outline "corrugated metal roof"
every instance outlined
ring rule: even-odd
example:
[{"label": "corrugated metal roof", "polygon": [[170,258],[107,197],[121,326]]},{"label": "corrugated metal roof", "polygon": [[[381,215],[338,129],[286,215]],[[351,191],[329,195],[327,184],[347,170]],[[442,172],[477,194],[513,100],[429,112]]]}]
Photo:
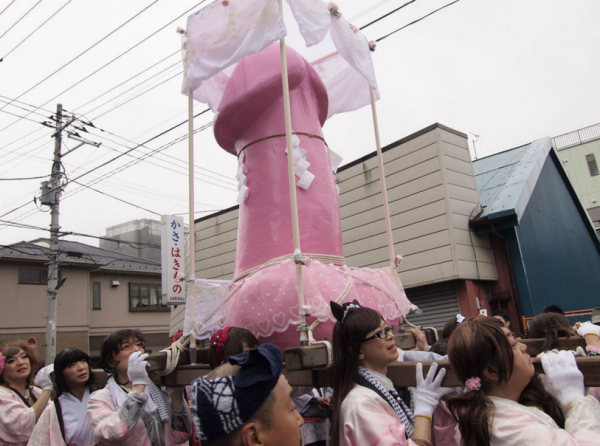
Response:
[{"label": "corrugated metal roof", "polygon": [[[81,266],[89,265],[101,270],[160,273],[162,264],[153,261],[127,255],[117,252],[73,241],[59,240],[59,247],[60,254],[59,259],[60,264]],[[13,244],[8,247],[0,249],[0,258],[8,258],[24,260],[40,260],[49,261],[49,257],[52,253],[49,240],[41,238],[27,242],[26,241]]]},{"label": "corrugated metal roof", "polygon": [[475,220],[492,219],[510,215],[516,215],[519,221],[530,198],[544,162],[552,148],[551,138],[546,137],[525,145],[474,161],[473,165],[481,204],[484,210]]}]

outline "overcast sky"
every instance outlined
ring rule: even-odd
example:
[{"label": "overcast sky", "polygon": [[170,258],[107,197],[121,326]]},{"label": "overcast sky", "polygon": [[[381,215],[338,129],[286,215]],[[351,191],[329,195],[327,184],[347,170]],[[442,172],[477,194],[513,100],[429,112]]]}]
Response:
[{"label": "overcast sky", "polygon": [[[597,52],[600,45],[600,2],[589,0],[463,0],[380,42],[373,58],[382,99],[377,103],[382,143],[386,145],[436,122],[479,137],[476,146],[479,158],[548,136],[555,136],[600,122],[600,59]],[[0,97],[0,161],[0,179],[49,175],[53,150],[52,130],[40,125],[61,103],[66,110],[81,113],[100,129],[81,136],[103,144],[100,148],[85,145],[63,159],[68,179],[72,179],[186,119],[186,98],[180,94],[181,81],[180,40],[176,27],[185,27],[185,17],[200,8],[198,1],[180,0],[143,1],[139,0],[45,0],[12,28],[8,29],[39,0],[0,0],[0,29]],[[107,227],[138,218],[159,218],[159,214],[187,213],[187,141],[183,141],[134,166],[114,173],[135,158],[125,156],[79,179],[83,185],[108,174],[114,174],[92,187],[144,208],[139,209],[73,183],[67,185],[60,208],[61,230],[101,236]],[[217,146],[210,127],[196,135],[196,211],[220,210],[236,204],[236,159]],[[375,150],[370,107],[333,117],[325,124],[324,135],[330,147],[344,157],[343,165]],[[39,192],[40,179],[17,181],[0,181],[0,215],[27,203],[25,207],[0,218],[40,227],[49,226],[50,214],[37,209],[32,200]],[[372,41],[450,2],[452,0],[419,0],[363,31]],[[361,26],[407,2],[403,0],[338,0],[338,4],[345,17],[352,19],[374,5],[378,7],[350,22]],[[0,245],[47,236],[47,232],[0,225]],[[148,6],[147,10],[91,50],[24,95],[11,105],[6,105]],[[130,153],[137,158],[186,134],[184,125]],[[63,92],[188,10],[187,14],[69,91]],[[66,3],[61,11],[13,52],[9,51]],[[94,101],[87,103],[153,64],[153,68]],[[196,129],[212,121],[212,112],[195,118]],[[119,107],[112,109],[159,83],[156,88]],[[78,143],[64,139],[63,153]],[[13,125],[14,121],[35,108],[42,108]],[[70,237],[97,246],[97,239]],[[206,106],[196,103],[196,113]]]}]

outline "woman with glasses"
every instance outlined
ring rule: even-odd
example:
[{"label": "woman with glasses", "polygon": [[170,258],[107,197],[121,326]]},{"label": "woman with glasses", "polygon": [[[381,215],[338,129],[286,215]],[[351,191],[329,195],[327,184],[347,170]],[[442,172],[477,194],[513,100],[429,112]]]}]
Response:
[{"label": "woman with glasses", "polygon": [[119,330],[105,338],[101,346],[101,361],[104,369],[109,375],[106,387],[89,396],[88,415],[95,440],[100,445],[153,446],[169,446],[187,442],[191,435],[191,417],[187,404],[184,404],[182,392],[178,390],[166,394],[150,381],[146,369],[149,365],[146,360],[144,336],[139,330]]},{"label": "woman with glasses", "polygon": [[333,363],[335,408],[333,413],[332,446],[376,445],[380,446],[431,445],[431,417],[440,397],[453,389],[441,388],[441,382],[445,374],[445,369],[441,369],[436,378],[437,363],[433,364],[426,378],[423,378],[421,363],[417,367],[417,385],[414,395],[415,415],[399,398],[391,380],[386,375],[388,366],[398,360],[399,354],[394,338],[394,326],[388,326],[378,311],[363,307],[356,301],[341,306],[332,301],[331,309],[336,321],[333,336],[334,359]]}]

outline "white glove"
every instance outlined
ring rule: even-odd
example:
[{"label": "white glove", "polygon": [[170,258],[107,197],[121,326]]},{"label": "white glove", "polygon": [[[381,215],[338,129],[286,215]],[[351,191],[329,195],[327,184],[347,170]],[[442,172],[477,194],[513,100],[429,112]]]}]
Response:
[{"label": "white glove", "polygon": [[34,384],[44,390],[48,390],[53,391],[54,389],[54,385],[50,376],[50,375],[54,370],[54,366],[55,365],[51,364],[45,367],[44,367],[38,371],[34,381]]},{"label": "white glove", "polygon": [[434,379],[435,374],[439,365],[434,362],[431,366],[425,380],[423,377],[423,368],[421,363],[417,363],[416,371],[417,387],[413,390],[414,400],[415,415],[422,415],[431,418],[440,398],[444,395],[453,392],[452,388],[441,387],[442,380],[444,379],[446,373],[446,369],[442,368],[439,373]]},{"label": "white glove", "polygon": [[570,352],[565,350],[558,353],[549,352],[541,355],[541,360],[545,375],[541,378],[546,390],[554,396],[563,407],[576,398],[585,395],[585,390],[583,378],[583,374],[578,369],[574,355]]},{"label": "white glove", "polygon": [[580,356],[587,356],[587,354],[585,350],[580,346],[578,346],[575,351],[570,351],[575,357]]},{"label": "white glove", "polygon": [[138,351],[136,351],[129,356],[128,365],[128,370],[127,372],[129,380],[131,381],[133,386],[138,385],[147,385],[148,381],[148,374],[146,368],[149,367],[149,363],[145,360],[149,355]]},{"label": "white glove", "polygon": [[598,326],[589,322],[584,322],[586,323],[581,324],[577,331],[577,334],[582,337],[589,334],[594,334],[598,336],[600,336],[600,326]]}]

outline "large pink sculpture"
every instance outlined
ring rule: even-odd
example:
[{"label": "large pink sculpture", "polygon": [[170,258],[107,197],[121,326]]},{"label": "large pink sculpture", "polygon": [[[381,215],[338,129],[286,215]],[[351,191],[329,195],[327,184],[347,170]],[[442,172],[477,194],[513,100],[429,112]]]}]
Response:
[{"label": "large pink sculpture", "polygon": [[237,156],[242,153],[248,195],[240,205],[234,282],[228,291],[227,308],[224,324],[249,328],[263,342],[273,342],[283,349],[299,343],[296,328],[301,314],[310,314],[309,323],[318,318],[321,322],[314,332],[316,339],[330,338],[334,320],[329,311],[329,301],[344,302],[356,298],[364,305],[378,309],[390,322],[409,311],[409,305],[393,267],[377,270],[348,268],[344,266],[338,194],[328,148],[324,142],[321,128],[327,116],[328,100],[325,86],[312,66],[291,48],[287,48],[292,127],[293,131],[312,135],[298,134],[300,147],[307,151],[308,171],[315,177],[308,189],[297,187],[300,239],[303,253],[317,256],[321,260],[302,267],[306,301],[305,308],[298,306],[294,260],[272,261],[294,253],[285,130],[279,45],[272,45],[258,54],[244,58],[236,67],[226,87],[214,125],[215,138],[222,148]]}]

